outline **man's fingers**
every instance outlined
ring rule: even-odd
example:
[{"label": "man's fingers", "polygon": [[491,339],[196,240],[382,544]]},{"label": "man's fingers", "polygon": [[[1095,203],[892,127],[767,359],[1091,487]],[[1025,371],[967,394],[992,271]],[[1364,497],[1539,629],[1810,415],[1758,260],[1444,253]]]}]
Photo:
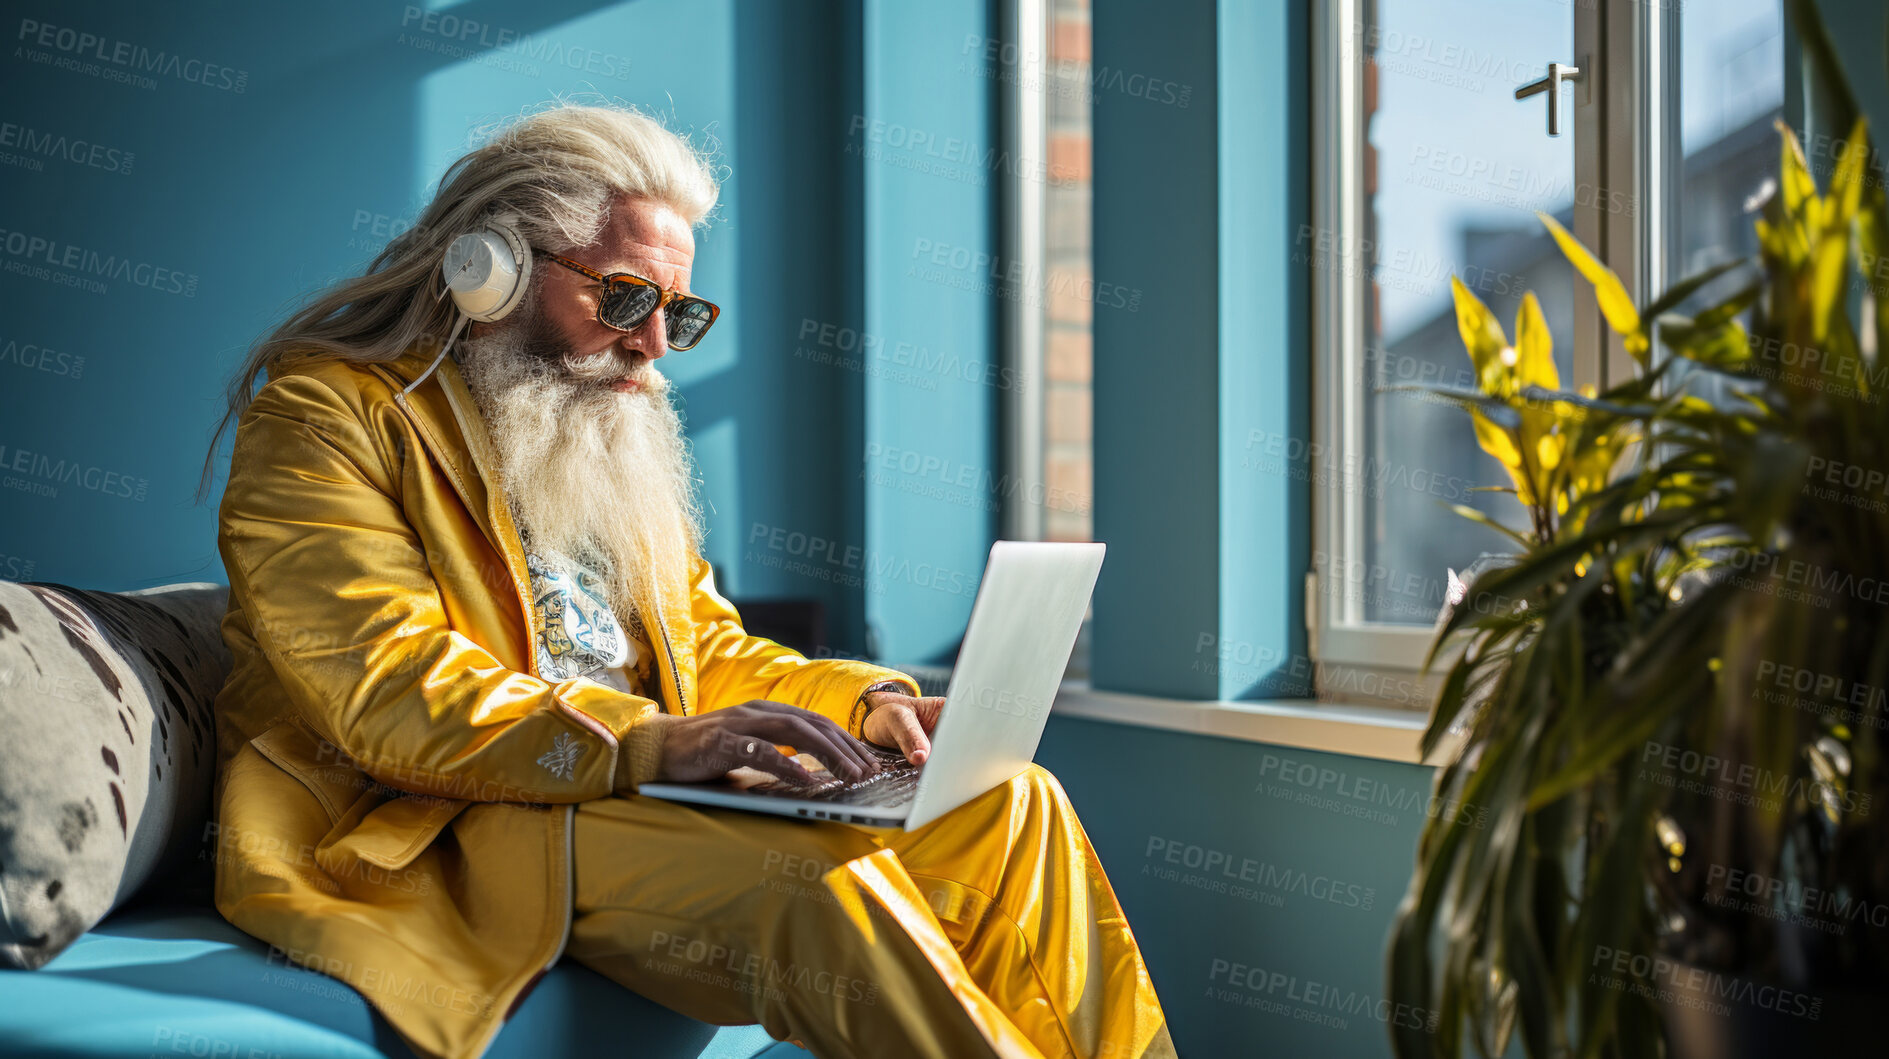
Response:
[{"label": "man's fingers", "polygon": [[803,746],[797,738],[781,738],[774,741],[792,744],[796,749],[811,752],[837,774],[844,771],[835,764],[834,755],[860,769],[862,775],[878,771],[877,758],[867,745],[825,716],[802,708],[766,700],[753,700],[746,704],[764,719],[761,723],[787,724],[789,732],[817,732],[822,738],[820,743]]},{"label": "man's fingers", "polygon": [[876,764],[854,749],[850,737],[840,738],[847,734],[830,724],[823,726],[815,722],[826,718],[796,710],[806,716],[780,716],[761,721],[757,727],[772,726],[776,737],[773,742],[791,744],[797,750],[809,753],[819,760],[834,774],[852,780],[860,779],[877,769]]},{"label": "man's fingers", "polygon": [[728,754],[738,762],[771,774],[785,781],[803,786],[815,786],[821,781],[794,759],[780,752],[770,740],[762,736],[753,736],[724,731],[724,746]]},{"label": "man's fingers", "polygon": [[893,718],[895,725],[894,734],[900,748],[911,763],[922,764],[928,758],[930,748],[925,729],[916,713],[909,709],[903,709]]},{"label": "man's fingers", "polygon": [[945,703],[945,698],[941,696],[920,698],[916,700],[916,711],[924,730],[928,734],[935,730],[936,725]]}]

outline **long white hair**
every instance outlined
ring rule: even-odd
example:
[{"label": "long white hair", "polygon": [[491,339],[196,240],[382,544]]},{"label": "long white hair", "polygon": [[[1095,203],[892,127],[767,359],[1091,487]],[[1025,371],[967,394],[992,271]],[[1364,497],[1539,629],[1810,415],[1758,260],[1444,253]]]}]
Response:
[{"label": "long white hair", "polygon": [[342,280],[318,294],[252,348],[228,384],[225,413],[210,441],[196,500],[207,498],[215,452],[224,432],[248,407],[260,377],[285,360],[393,361],[417,342],[444,343],[456,316],[450,299],[439,299],[440,267],[447,244],[496,216],[512,221],[529,243],[556,252],[591,244],[607,223],[612,199],[622,193],[649,197],[670,205],[692,228],[703,225],[719,199],[719,182],[709,154],[633,106],[557,103],[497,125],[480,146],[458,159],[442,177],[436,195],[415,224],[391,241],[360,276]]}]

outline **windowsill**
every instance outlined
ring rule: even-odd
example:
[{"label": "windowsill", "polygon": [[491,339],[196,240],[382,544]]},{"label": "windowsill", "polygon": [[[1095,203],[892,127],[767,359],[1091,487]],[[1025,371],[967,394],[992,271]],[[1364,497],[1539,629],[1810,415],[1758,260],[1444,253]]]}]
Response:
[{"label": "windowsill", "polygon": [[[1172,699],[1093,690],[1085,680],[1064,682],[1052,707],[1052,715],[1102,721],[1406,763],[1420,763],[1419,745],[1428,717],[1407,709],[1319,702],[1316,698],[1246,701]],[[1438,758],[1448,751],[1439,747]]]}]

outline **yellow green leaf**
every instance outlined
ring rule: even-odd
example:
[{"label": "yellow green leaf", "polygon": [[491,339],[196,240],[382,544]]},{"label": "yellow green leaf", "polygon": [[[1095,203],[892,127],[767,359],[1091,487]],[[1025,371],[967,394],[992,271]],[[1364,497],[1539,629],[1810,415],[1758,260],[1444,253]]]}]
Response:
[{"label": "yellow green leaf", "polygon": [[1806,211],[1805,204],[1815,198],[1815,183],[1810,173],[1800,144],[1791,128],[1780,119],[1773,122],[1781,137],[1780,184],[1781,199],[1787,216],[1802,217]]},{"label": "yellow green leaf", "polygon": [[1520,386],[1537,386],[1547,389],[1559,389],[1560,381],[1553,357],[1552,336],[1534,291],[1528,291],[1524,296],[1517,313],[1515,346],[1516,352],[1515,377]]},{"label": "yellow green leaf", "polygon": [[1510,431],[1496,424],[1480,411],[1472,409],[1471,413],[1475,434],[1482,449],[1502,464],[1515,483],[1519,499],[1525,504],[1532,504],[1534,493],[1522,466],[1521,454],[1515,438]]},{"label": "yellow green leaf", "polygon": [[1452,292],[1461,336],[1476,371],[1480,388],[1486,393],[1496,393],[1506,368],[1501,362],[1501,351],[1508,346],[1507,339],[1493,313],[1459,279],[1451,275]]},{"label": "yellow green leaf", "polygon": [[1813,339],[1819,342],[1827,341],[1832,318],[1846,311],[1846,291],[1848,276],[1848,232],[1840,229],[1825,232],[1816,245],[1813,255],[1811,319]]},{"label": "yellow green leaf", "polygon": [[1537,215],[1548,229],[1571,264],[1594,286],[1599,307],[1612,329],[1623,336],[1633,336],[1640,328],[1639,314],[1624,286],[1616,274],[1598,261],[1562,226],[1550,215],[1538,211]]},{"label": "yellow green leaf", "polygon": [[1828,220],[1829,226],[1846,228],[1855,216],[1861,201],[1864,182],[1864,168],[1867,152],[1867,119],[1859,114],[1853,125],[1832,177],[1829,196],[1834,206],[1834,213]]}]

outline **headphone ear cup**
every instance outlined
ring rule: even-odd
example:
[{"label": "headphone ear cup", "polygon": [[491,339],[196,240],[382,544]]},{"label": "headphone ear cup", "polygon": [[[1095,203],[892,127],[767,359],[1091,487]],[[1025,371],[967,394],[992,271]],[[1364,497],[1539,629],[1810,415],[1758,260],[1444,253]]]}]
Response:
[{"label": "headphone ear cup", "polygon": [[506,316],[521,302],[529,286],[532,258],[530,250],[518,231],[507,223],[494,221],[483,230],[459,235],[447,248],[442,265],[442,274],[457,306],[470,319],[482,322],[496,321]]}]

